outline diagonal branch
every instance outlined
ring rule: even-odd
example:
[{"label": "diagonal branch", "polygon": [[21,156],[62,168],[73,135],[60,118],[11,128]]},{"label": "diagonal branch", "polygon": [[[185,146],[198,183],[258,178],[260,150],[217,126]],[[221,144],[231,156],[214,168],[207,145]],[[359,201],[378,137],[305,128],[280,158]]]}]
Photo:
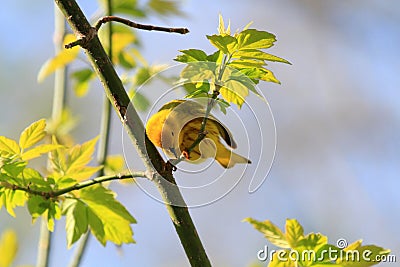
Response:
[{"label": "diagonal branch", "polygon": [[[179,237],[191,265],[196,266],[206,267],[211,265],[193,222],[190,216],[188,209],[176,183],[171,171],[167,171],[166,164],[156,148],[149,140],[145,132],[144,126],[139,116],[134,108],[130,104],[130,100],[110,60],[104,50],[97,36],[88,39],[83,47],[95,71],[103,85],[106,94],[118,115],[139,155],[142,159],[147,170],[154,174],[153,179],[154,183],[157,187],[165,203],[167,210]],[[69,24],[77,36],[85,37],[93,33],[93,29],[82,12],[77,4],[75,0],[54,0],[67,18]]]}]

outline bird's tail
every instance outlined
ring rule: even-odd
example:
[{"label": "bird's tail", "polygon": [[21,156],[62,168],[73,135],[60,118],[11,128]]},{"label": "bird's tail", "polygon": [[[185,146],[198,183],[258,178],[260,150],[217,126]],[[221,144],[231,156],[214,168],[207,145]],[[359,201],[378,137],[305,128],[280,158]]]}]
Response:
[{"label": "bird's tail", "polygon": [[250,164],[251,162],[250,160],[240,155],[235,153],[228,149],[224,147],[218,147],[217,155],[216,156],[216,160],[225,168],[230,168],[234,166],[234,165],[238,163],[243,164]]}]

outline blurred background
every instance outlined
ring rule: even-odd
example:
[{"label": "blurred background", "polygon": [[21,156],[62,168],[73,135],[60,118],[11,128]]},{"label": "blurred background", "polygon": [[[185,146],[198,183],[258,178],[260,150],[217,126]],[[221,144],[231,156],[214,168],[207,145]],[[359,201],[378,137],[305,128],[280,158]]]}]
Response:
[{"label": "blurred background", "polygon": [[[237,186],[226,196],[211,204],[191,209],[192,216],[210,258],[214,266],[246,266],[257,261],[257,253],[268,242],[247,223],[240,222],[247,216],[260,220],[269,219],[282,228],[286,218],[296,218],[303,224],[306,232],[320,232],[327,235],[331,243],[335,244],[337,239],[345,238],[349,243],[361,238],[364,244],[375,244],[389,249],[400,260],[400,231],[398,225],[400,218],[399,176],[400,170],[400,94],[399,85],[400,3],[394,0],[379,1],[367,0],[328,1],[308,0],[189,1],[180,2],[185,16],[165,19],[152,16],[138,22],[150,24],[188,27],[191,33],[186,36],[149,32],[138,33],[142,41],[144,57],[151,63],[175,64],[172,60],[180,49],[198,48],[209,52],[213,50],[204,35],[216,33],[219,13],[231,21],[233,30],[244,27],[248,22],[253,21],[252,27],[276,34],[278,41],[269,52],[289,60],[293,65],[269,64],[282,85],[262,83],[259,87],[267,98],[274,116],[277,129],[277,148],[275,160],[267,179],[256,193],[248,194],[249,179],[244,176]],[[53,4],[48,1],[5,1],[0,11],[0,105],[0,135],[14,138],[30,123],[43,117],[50,117],[52,101],[52,77],[38,85],[36,78],[41,65],[53,55]],[[103,247],[92,237],[81,266],[188,266],[188,262],[164,206],[150,197],[135,186],[113,184],[119,199],[139,221],[133,227],[137,244],[117,247],[112,244]],[[16,264],[35,264],[39,224],[33,224],[25,208],[18,208],[16,219],[9,216],[4,210],[0,210],[0,232],[11,227],[17,231],[20,246]],[[95,84],[86,98],[70,97],[72,108],[79,117],[80,123],[73,133],[77,142],[83,142],[98,134],[103,90],[99,84]],[[56,226],[50,266],[65,266],[75,247],[67,251],[63,219]],[[112,132],[111,154],[122,153],[123,137],[119,121],[114,117]],[[89,17],[97,11],[97,1],[79,1],[84,11]],[[256,147],[258,142],[250,142],[250,158],[257,159]],[[248,142],[239,135],[237,140],[240,145]],[[155,88],[154,95],[163,93],[160,88]],[[228,124],[232,131],[236,135],[235,126]],[[388,263],[379,266],[397,266]],[[184,175],[177,180],[184,181]]]}]

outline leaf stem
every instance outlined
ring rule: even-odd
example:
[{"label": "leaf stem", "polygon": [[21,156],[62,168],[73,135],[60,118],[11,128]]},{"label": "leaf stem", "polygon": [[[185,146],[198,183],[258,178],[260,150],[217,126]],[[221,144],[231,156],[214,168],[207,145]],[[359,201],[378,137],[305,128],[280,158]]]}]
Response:
[{"label": "leaf stem", "polygon": [[[52,116],[53,121],[58,121],[61,117],[62,113],[65,103],[66,81],[67,83],[66,74],[67,71],[65,66],[60,68],[55,71],[54,86],[54,91],[52,111]],[[65,20],[62,14],[55,4],[55,21],[54,42],[55,54],[57,55],[60,51],[64,49],[63,46],[63,41],[65,33]]]}]

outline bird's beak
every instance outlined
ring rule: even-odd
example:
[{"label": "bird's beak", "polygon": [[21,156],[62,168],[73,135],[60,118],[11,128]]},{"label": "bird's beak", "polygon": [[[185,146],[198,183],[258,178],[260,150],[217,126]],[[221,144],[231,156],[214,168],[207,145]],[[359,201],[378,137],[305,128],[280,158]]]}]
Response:
[{"label": "bird's beak", "polygon": [[171,147],[169,147],[170,152],[177,158],[179,157],[176,155],[176,153],[175,148]]}]

